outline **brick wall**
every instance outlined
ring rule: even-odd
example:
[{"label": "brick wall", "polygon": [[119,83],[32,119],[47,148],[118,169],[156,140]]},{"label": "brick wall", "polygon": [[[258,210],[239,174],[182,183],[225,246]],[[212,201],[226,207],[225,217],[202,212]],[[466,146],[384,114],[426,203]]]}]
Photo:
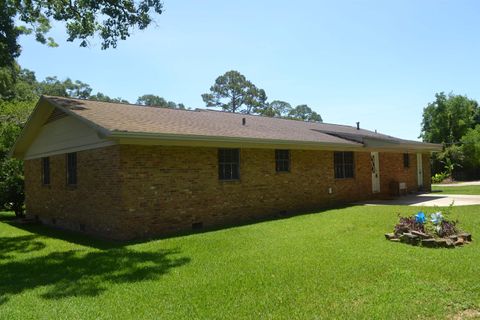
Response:
[{"label": "brick wall", "polygon": [[98,235],[109,238],[114,238],[124,230],[119,230],[118,215],[123,208],[119,178],[119,148],[114,146],[104,148],[77,152],[77,176],[78,182],[76,187],[66,186],[66,154],[50,156],[51,182],[49,186],[43,186],[41,182],[41,159],[25,160],[25,179],[27,215],[33,218],[37,216],[43,223],[62,228]]},{"label": "brick wall", "polygon": [[[65,188],[65,155],[51,157],[52,184],[50,188],[40,186],[40,160],[26,160],[27,210],[29,215],[37,215],[44,221],[51,224],[54,218],[57,225],[78,231],[81,224],[86,232],[117,239],[139,238],[172,233],[182,230],[190,230],[193,223],[202,223],[205,228],[251,221],[283,213],[307,211],[337,204],[387,195],[389,191],[389,181],[395,180],[407,183],[409,190],[416,189],[416,155],[412,153],[409,170],[403,169],[403,154],[380,153],[381,195],[371,194],[372,186],[370,152],[355,152],[355,179],[333,179],[333,151],[291,150],[291,171],[287,173],[275,173],[275,151],[268,149],[240,149],[240,181],[222,181],[218,179],[217,148],[204,148],[124,145],[78,152],[78,186],[74,189]],[[423,164],[429,163],[427,154]]]}]

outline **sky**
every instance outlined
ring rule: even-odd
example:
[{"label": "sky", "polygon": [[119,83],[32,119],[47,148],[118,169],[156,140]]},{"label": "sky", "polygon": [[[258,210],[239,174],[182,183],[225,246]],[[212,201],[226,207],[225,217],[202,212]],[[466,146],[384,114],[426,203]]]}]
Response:
[{"label": "sky", "polygon": [[480,1],[452,0],[342,1],[286,1],[164,0],[164,13],[155,16],[155,24],[142,31],[136,29],[127,40],[119,42],[117,49],[101,50],[100,39],[92,39],[88,48],[79,48],[79,42],[65,42],[67,37],[62,24],[54,24],[51,34],[60,46],[56,48],[49,48],[36,42],[32,36],[21,36],[22,53],[18,61],[22,67],[35,71],[38,80],[50,76],[80,80],[91,85],[95,92],[99,91],[112,97],[121,97],[133,102],[142,94],[155,94],[192,108],[205,107],[200,95],[207,92],[218,76],[230,70],[238,70],[258,87],[265,90],[269,100],[285,100],[293,105],[307,104],[322,116],[324,122],[352,125],[359,121],[362,128],[368,129],[407,139],[417,140],[420,133],[423,107],[434,100],[436,92],[462,94],[474,99],[480,99],[480,39]]}]

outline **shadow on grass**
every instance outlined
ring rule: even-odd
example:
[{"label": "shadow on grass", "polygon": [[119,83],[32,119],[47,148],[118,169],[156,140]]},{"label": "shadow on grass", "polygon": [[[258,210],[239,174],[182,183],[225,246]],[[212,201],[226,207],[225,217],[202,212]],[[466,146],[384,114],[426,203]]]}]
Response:
[{"label": "shadow on grass", "polygon": [[66,241],[75,244],[92,248],[103,250],[113,249],[117,248],[121,248],[130,243],[126,242],[120,242],[102,239],[95,238],[91,236],[83,234],[68,230],[58,229],[40,224],[20,224],[13,220],[11,221],[7,221],[5,222],[13,227],[35,234],[40,238],[51,238]]},{"label": "shadow on grass", "polygon": [[[13,295],[19,294],[25,291],[45,286],[46,291],[40,296],[46,299],[58,299],[75,296],[96,296],[107,290],[112,284],[130,283],[149,280],[155,280],[166,274],[173,268],[183,266],[191,261],[188,257],[179,257],[179,250],[160,250],[156,252],[143,252],[122,248],[103,251],[93,251],[72,250],[64,252],[55,252],[44,256],[8,262],[0,265],[0,304],[4,303]],[[11,241],[20,240],[13,237]]]},{"label": "shadow on grass", "polygon": [[29,252],[43,250],[46,246],[45,242],[39,241],[40,237],[36,235],[25,235],[27,236],[9,237],[0,237],[0,260],[10,258],[16,255]]}]

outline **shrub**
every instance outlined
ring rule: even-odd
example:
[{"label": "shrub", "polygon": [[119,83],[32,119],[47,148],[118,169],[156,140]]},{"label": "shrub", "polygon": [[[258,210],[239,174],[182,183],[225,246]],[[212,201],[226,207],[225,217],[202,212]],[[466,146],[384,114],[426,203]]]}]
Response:
[{"label": "shrub", "polygon": [[444,180],[448,178],[448,174],[445,172],[441,172],[443,173],[438,173],[433,176],[432,179],[432,183],[440,183],[444,181]]}]

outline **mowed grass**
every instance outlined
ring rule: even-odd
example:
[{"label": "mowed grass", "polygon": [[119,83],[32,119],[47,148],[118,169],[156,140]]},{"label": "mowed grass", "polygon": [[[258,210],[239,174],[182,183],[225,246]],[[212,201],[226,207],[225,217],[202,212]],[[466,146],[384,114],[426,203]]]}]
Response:
[{"label": "mowed grass", "polygon": [[[466,310],[480,310],[480,246],[477,241],[458,249],[432,249],[410,246],[386,241],[383,234],[392,229],[397,220],[397,213],[414,214],[420,208],[384,206],[354,206],[222,230],[127,245],[114,244],[37,226],[19,228],[9,223],[9,215],[3,214],[0,224],[0,319],[325,319],[437,319],[448,318]],[[475,240],[480,231],[480,206],[454,207],[453,216],[461,220],[463,229],[471,232]]]},{"label": "mowed grass", "polygon": [[480,185],[472,185],[468,186],[432,186],[432,191],[435,192],[440,192],[446,194],[455,194],[476,195],[480,195]]}]

